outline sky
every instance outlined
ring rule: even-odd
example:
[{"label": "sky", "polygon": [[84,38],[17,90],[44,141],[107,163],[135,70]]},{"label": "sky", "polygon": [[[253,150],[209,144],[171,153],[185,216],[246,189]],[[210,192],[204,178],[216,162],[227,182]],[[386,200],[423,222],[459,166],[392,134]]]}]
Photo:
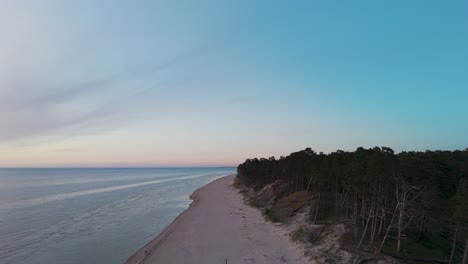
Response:
[{"label": "sky", "polygon": [[465,149],[468,145],[468,1],[407,1],[266,1],[234,0],[122,1],[118,0],[40,1],[0,0],[0,167],[219,166],[237,165],[247,158],[285,155],[309,147],[317,151],[353,150],[358,147],[388,146],[397,151],[412,150]]}]

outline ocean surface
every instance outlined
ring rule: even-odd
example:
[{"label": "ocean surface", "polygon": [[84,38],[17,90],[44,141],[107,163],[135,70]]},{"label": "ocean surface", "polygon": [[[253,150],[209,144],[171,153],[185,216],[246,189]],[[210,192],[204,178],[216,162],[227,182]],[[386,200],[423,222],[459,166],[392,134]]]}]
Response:
[{"label": "ocean surface", "polygon": [[5,264],[16,263],[33,264],[58,263],[62,264],[93,263],[124,263],[127,258],[162,231],[174,218],[189,206],[190,202],[189,196],[193,191],[219,177],[234,173],[236,168],[112,168],[88,169],[0,169],[0,263]]}]

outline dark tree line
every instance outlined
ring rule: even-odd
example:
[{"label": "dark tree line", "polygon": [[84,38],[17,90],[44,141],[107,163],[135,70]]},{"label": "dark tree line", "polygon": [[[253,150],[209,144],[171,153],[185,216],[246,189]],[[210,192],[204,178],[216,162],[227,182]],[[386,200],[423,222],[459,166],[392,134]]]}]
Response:
[{"label": "dark tree line", "polygon": [[[312,221],[316,222],[325,211],[333,221],[347,220],[355,224],[362,233],[357,249],[364,246],[380,251],[390,249],[400,253],[405,244],[419,244],[428,248],[435,248],[444,254],[450,262],[461,261],[466,264],[468,209],[468,149],[461,151],[445,151],[403,152],[397,154],[389,147],[378,147],[367,149],[361,147],[352,152],[338,150],[329,154],[317,153],[309,148],[278,159],[273,158],[248,159],[237,167],[239,183],[258,189],[268,184],[279,181],[283,191],[283,196],[299,191],[308,191],[313,193],[317,204],[315,214]],[[327,207],[319,206],[326,201]]]}]

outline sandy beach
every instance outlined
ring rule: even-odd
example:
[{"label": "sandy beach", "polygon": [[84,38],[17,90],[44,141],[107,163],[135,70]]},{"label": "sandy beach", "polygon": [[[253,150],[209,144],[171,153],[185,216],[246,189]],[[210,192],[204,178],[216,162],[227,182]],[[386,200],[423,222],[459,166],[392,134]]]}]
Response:
[{"label": "sandy beach", "polygon": [[241,195],[232,185],[235,176],[231,175],[216,180],[194,192],[191,197],[193,201],[190,207],[180,215],[160,234],[128,259],[126,264],[148,263],[163,263],[168,264],[175,263],[180,264],[184,263],[205,264],[244,263],[308,263],[294,247],[290,241],[288,236],[284,231],[265,221],[259,210],[246,205],[243,201]]}]

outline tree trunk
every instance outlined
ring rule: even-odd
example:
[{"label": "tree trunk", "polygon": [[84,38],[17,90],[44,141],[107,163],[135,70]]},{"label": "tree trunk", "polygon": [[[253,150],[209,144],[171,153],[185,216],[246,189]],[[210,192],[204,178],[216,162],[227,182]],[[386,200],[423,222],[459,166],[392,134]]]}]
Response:
[{"label": "tree trunk", "polygon": [[457,221],[456,226],[455,232],[453,240],[451,253],[450,256],[449,264],[452,264],[453,262],[454,254],[456,246],[456,242],[459,226],[459,221]]},{"label": "tree trunk", "polygon": [[353,214],[355,218],[355,223],[357,226],[358,222],[358,191],[356,187],[355,190],[355,198]]},{"label": "tree trunk", "polygon": [[362,221],[360,222],[364,223],[365,216],[366,206],[366,200],[364,194],[362,199],[361,214],[361,219]]},{"label": "tree trunk", "polygon": [[374,200],[374,209],[372,226],[372,230],[370,240],[370,244],[372,245],[374,241],[376,232],[377,232],[377,226],[378,218],[377,220],[379,206],[380,196],[380,185],[379,187],[377,195],[377,196]]},{"label": "tree trunk", "polygon": [[379,236],[381,236],[383,232],[385,225],[384,226],[386,214],[386,206],[385,202],[383,202],[382,213],[381,217],[380,222],[378,233]]},{"label": "tree trunk", "polygon": [[347,205],[349,200],[349,198],[348,200],[349,196],[350,187],[349,187],[345,189],[341,199],[341,210],[343,210],[346,203]]},{"label": "tree trunk", "polygon": [[462,264],[466,264],[467,262],[468,246],[468,237],[465,241],[465,247],[463,257]]},{"label": "tree trunk", "polygon": [[420,241],[422,239],[424,231],[425,221],[425,211],[423,211],[423,214],[421,218],[421,222],[419,230],[418,239],[416,240]]},{"label": "tree trunk", "polygon": [[339,200],[338,195],[338,187],[336,184],[335,191],[335,222],[337,222],[338,216],[338,211],[339,207],[338,205],[339,203],[338,198]]},{"label": "tree trunk", "polygon": [[376,220],[375,221],[376,217],[376,215],[373,211],[373,214],[371,216],[372,220],[371,223],[371,227],[369,240],[369,244],[372,245],[374,238],[375,229],[374,228],[375,225],[374,224]]},{"label": "tree trunk", "polygon": [[365,228],[362,235],[361,239],[357,247],[357,249],[359,249],[363,241],[366,234],[367,230],[370,220],[373,209],[373,207],[371,207],[369,213],[366,223]]},{"label": "tree trunk", "polygon": [[322,192],[319,192],[318,199],[316,206],[316,208],[314,218],[314,226],[317,222],[317,219],[319,208],[321,193]]},{"label": "tree trunk", "polygon": [[378,252],[379,253],[381,252],[385,242],[389,234],[389,232],[392,227],[395,216],[397,211],[399,207],[399,203],[396,204],[398,205],[396,205],[390,222],[388,227],[387,228],[385,235],[383,238],[380,246]]},{"label": "tree trunk", "polygon": [[314,176],[311,176],[309,182],[307,189],[307,192],[309,192],[311,185],[313,177]]},{"label": "tree trunk", "polygon": [[346,198],[346,218],[349,219],[349,196],[347,200]]},{"label": "tree trunk", "polygon": [[377,231],[377,225],[378,221],[377,216],[378,218],[378,214],[377,211],[378,213],[377,206],[375,210],[374,209],[373,218],[373,222],[372,222],[373,224],[371,236],[370,241],[371,246],[374,242]]},{"label": "tree trunk", "polygon": [[398,226],[397,243],[397,252],[400,253],[401,251],[401,244],[402,228],[404,213],[404,204],[405,203],[401,204],[399,212]]}]

